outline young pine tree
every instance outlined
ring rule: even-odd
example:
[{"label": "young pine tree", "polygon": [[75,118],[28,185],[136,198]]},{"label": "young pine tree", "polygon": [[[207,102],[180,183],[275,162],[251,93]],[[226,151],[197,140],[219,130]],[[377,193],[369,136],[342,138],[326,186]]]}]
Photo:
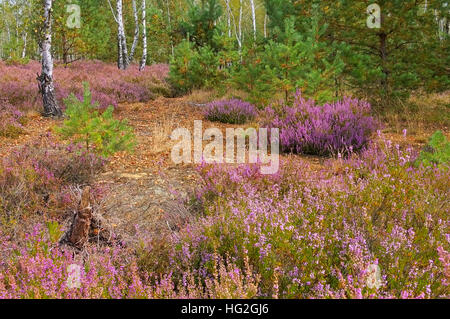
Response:
[{"label": "young pine tree", "polygon": [[61,127],[56,128],[57,133],[59,133],[63,139],[66,139],[76,143],[81,143],[86,146],[86,151],[93,151],[107,157],[118,151],[127,150],[132,150],[135,144],[135,139],[132,128],[128,126],[126,121],[120,121],[113,118],[113,107],[109,106],[101,115],[98,110],[98,102],[93,103],[91,94],[88,83],[84,82],[84,96],[83,101],[78,100],[73,93],[64,101],[66,106],[65,116],[67,117]]},{"label": "young pine tree", "polygon": [[327,28],[327,24],[319,25],[319,13],[304,21],[308,26],[302,34],[295,29],[295,18],[291,17],[287,18],[282,32],[275,36],[278,41],[270,40],[260,52],[253,50],[247,51],[251,53],[245,57],[243,67],[239,68],[234,77],[234,81],[239,88],[249,92],[252,102],[259,104],[266,104],[276,96],[282,96],[286,101],[297,89],[301,89],[304,95],[321,103],[334,100],[336,90],[336,80],[344,69],[344,64],[340,56],[342,45],[335,44],[331,45],[321,39]]}]

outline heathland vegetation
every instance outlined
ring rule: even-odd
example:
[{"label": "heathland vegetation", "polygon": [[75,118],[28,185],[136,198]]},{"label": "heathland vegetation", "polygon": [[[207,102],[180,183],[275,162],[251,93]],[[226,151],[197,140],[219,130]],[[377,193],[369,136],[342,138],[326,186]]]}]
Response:
[{"label": "heathland vegetation", "polygon": [[[349,1],[345,0],[108,0],[102,1],[0,0],[0,298],[449,298],[450,264],[449,199],[450,181],[449,4],[446,0]],[[261,162],[236,164],[227,162],[173,163],[171,133],[178,128],[192,128],[194,120],[202,120],[205,128],[279,130],[280,169],[273,174],[262,174]],[[188,139],[212,140],[212,136],[194,131]]]}]

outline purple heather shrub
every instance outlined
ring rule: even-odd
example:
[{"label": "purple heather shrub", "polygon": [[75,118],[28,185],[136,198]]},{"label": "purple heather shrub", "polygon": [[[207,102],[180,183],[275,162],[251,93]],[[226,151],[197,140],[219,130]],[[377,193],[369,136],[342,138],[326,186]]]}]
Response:
[{"label": "purple heather shrub", "polygon": [[25,121],[25,118],[22,112],[21,112],[8,103],[0,101],[0,136],[11,137],[9,138],[14,138],[23,133],[24,129],[23,125]]},{"label": "purple heather shrub", "polygon": [[[87,246],[89,258],[83,261],[53,243],[50,236],[38,228],[28,237],[27,245],[19,246],[0,231],[0,297],[11,298],[239,298],[271,297],[286,298],[448,298],[450,242],[448,211],[448,183],[450,171],[436,167],[416,167],[411,164],[415,152],[387,142],[381,145],[371,144],[360,154],[353,153],[349,158],[333,159],[321,170],[313,169],[308,162],[293,156],[283,158],[278,175],[266,176],[259,174],[258,165],[203,165],[198,169],[202,179],[198,195],[204,211],[197,221],[186,225],[178,232],[168,234],[161,243],[150,237],[139,251],[128,245],[108,247]],[[67,267],[72,264],[81,265],[81,288],[67,288]],[[379,269],[379,276],[374,273],[372,269]],[[39,167],[41,174],[47,174]]]},{"label": "purple heather shrub", "polygon": [[[232,262],[214,254],[212,261],[212,276],[202,284],[196,281],[197,274],[188,270],[184,272],[180,281],[169,271],[163,274],[149,273],[138,268],[138,261],[129,248],[116,245],[112,247],[99,247],[91,245],[85,248],[88,258],[74,254],[72,250],[66,250],[56,242],[51,240],[50,232],[38,224],[27,237],[28,246],[18,246],[9,238],[0,233],[1,245],[5,248],[0,251],[3,257],[0,261],[0,299],[7,298],[50,298],[65,299],[106,298],[110,299],[125,298],[165,298],[254,298],[257,294],[259,277],[253,273],[247,262],[243,270]],[[79,266],[79,276],[73,277],[75,273],[70,269]]]},{"label": "purple heather shrub", "polygon": [[[350,159],[333,160],[341,167],[335,171],[329,169],[330,165],[323,171],[317,172],[299,159],[282,161],[279,175],[272,178],[259,176],[253,166],[204,166],[200,171],[204,179],[200,192],[206,216],[197,225],[185,230],[174,258],[177,264],[187,263],[189,259],[200,268],[210,262],[213,253],[229,257],[239,266],[248,258],[250,266],[261,278],[258,297],[303,298],[448,298],[448,252],[450,245],[449,223],[447,206],[449,171],[445,170],[413,167],[410,160],[414,155],[410,149],[403,150],[389,142],[380,146],[372,144],[360,155],[353,154]],[[380,277],[374,277],[370,270],[379,267]]]},{"label": "purple heather shrub", "polygon": [[204,115],[208,120],[212,121],[216,121],[224,123],[235,124],[243,124],[254,119],[256,117],[257,113],[255,106],[247,102],[237,99],[232,99],[226,100],[212,102],[207,105],[204,111]]},{"label": "purple heather shrub", "polygon": [[[169,87],[165,81],[168,71],[168,65],[162,64],[157,64],[146,67],[142,72],[137,65],[132,65],[126,70],[122,71],[112,64],[96,61],[77,61],[66,67],[56,65],[54,72],[55,90],[56,96],[62,107],[64,106],[62,100],[72,93],[81,98],[83,90],[81,82],[86,81],[90,83],[93,100],[99,102],[100,108],[105,108],[110,105],[116,106],[120,103],[146,102],[159,94],[169,94]],[[21,110],[34,109],[41,109],[42,102],[37,89],[36,73],[41,71],[39,62],[33,61],[25,65],[8,65],[0,61],[0,96],[10,104]]]},{"label": "purple heather shrub", "polygon": [[78,145],[61,145],[54,142],[51,137],[45,137],[40,140],[12,150],[10,154],[0,162],[0,217],[0,229],[11,231],[19,229],[23,226],[21,222],[26,222],[28,218],[32,219],[37,216],[57,216],[76,205],[77,199],[70,186],[86,184],[96,172],[100,171],[104,164],[104,160],[96,155],[85,152],[83,147]]},{"label": "purple heather shrub", "polygon": [[348,98],[336,102],[318,105],[312,100],[307,100],[301,96],[301,92],[297,91],[292,105],[271,106],[266,108],[264,114],[263,126],[280,128],[280,145],[283,152],[319,155],[346,154],[362,150],[368,144],[371,134],[377,129],[376,121],[370,115],[370,104],[361,100]]}]

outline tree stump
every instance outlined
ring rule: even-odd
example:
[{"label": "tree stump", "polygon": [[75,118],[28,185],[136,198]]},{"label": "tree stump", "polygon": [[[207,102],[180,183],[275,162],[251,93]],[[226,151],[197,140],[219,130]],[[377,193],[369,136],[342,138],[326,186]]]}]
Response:
[{"label": "tree stump", "polygon": [[76,247],[80,249],[85,245],[89,238],[89,232],[91,224],[92,216],[92,211],[90,195],[91,188],[88,186],[84,188],[81,196],[81,200],[79,204],[78,209],[74,216],[72,224],[67,236],[66,240],[71,244]]}]

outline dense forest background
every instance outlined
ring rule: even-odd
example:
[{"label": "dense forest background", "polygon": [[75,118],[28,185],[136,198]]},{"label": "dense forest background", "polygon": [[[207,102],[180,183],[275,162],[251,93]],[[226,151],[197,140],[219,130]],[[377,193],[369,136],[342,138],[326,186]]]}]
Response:
[{"label": "dense forest background", "polygon": [[[171,63],[170,81],[176,94],[189,92],[197,88],[208,87],[223,90],[234,87],[247,92],[249,100],[264,106],[276,97],[287,98],[298,89],[308,96],[324,102],[349,94],[366,98],[376,105],[386,106],[404,100],[414,91],[439,92],[449,88],[449,6],[445,0],[354,1],[228,0],[132,0],[107,1],[91,0],[75,1],[54,1],[52,12],[52,55],[56,61],[67,64],[80,59],[92,59],[120,63],[120,47],[128,48],[128,60],[142,61],[144,41],[143,36],[147,39],[146,64]],[[0,5],[0,56],[3,60],[25,62],[29,59],[40,60],[39,42],[42,35],[42,0],[1,0]],[[123,4],[124,46],[118,44],[120,36],[117,7],[118,3]],[[380,10],[377,26],[377,12],[371,9],[375,2]],[[76,19],[79,13],[79,25]]]}]

